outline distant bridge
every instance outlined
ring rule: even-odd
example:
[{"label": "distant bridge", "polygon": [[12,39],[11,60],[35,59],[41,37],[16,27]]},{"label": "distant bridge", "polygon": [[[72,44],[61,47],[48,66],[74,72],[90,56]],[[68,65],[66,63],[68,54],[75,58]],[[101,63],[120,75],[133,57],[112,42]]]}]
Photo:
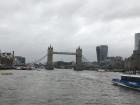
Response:
[{"label": "distant bridge", "polygon": [[53,56],[54,54],[67,55],[75,55],[76,57],[75,71],[76,70],[83,70],[83,65],[84,67],[83,63],[85,62],[89,62],[88,59],[85,58],[82,54],[82,49],[80,47],[76,49],[76,52],[59,52],[53,51],[53,47],[51,46],[49,46],[48,49],[48,53],[39,59],[34,61],[33,63],[38,63],[47,58],[47,62],[46,69],[51,70],[53,70],[54,67],[53,62]]},{"label": "distant bridge", "polygon": [[48,53],[47,62],[46,69],[51,70],[55,69],[54,68],[53,61],[53,54],[58,54],[71,55],[75,55],[76,57],[76,61],[75,70],[82,70],[83,69],[82,64],[82,49],[80,47],[76,49],[76,52],[72,53],[74,52],[57,52],[53,51],[53,47],[50,45],[48,48]]}]

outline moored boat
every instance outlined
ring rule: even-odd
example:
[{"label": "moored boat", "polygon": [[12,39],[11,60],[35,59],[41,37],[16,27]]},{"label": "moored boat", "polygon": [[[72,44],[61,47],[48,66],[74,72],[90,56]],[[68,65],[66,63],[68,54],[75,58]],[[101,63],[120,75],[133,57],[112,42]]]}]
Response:
[{"label": "moored boat", "polygon": [[99,69],[96,71],[101,72],[105,72],[105,70],[103,69]]},{"label": "moored boat", "polygon": [[127,87],[133,89],[140,90],[140,76],[138,75],[121,75],[121,79],[112,79],[112,83],[117,85]]}]

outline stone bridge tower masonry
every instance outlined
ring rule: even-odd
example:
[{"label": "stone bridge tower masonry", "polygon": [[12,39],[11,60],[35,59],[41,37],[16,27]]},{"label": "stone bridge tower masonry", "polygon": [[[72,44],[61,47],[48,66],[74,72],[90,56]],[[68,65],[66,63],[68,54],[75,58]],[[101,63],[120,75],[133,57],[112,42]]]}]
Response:
[{"label": "stone bridge tower masonry", "polygon": [[80,48],[76,49],[76,61],[75,70],[79,71],[83,70],[82,55],[82,49],[79,47]]},{"label": "stone bridge tower masonry", "polygon": [[53,48],[50,44],[50,47],[48,47],[48,53],[47,62],[46,69],[51,70],[55,69],[54,68],[53,61]]}]

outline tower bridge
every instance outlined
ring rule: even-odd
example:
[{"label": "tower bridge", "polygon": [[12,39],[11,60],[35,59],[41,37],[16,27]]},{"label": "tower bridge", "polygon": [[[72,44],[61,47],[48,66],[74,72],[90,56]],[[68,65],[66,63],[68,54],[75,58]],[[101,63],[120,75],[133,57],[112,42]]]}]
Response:
[{"label": "tower bridge", "polygon": [[53,51],[53,47],[50,45],[48,48],[47,54],[46,54],[42,57],[38,59],[33,61],[32,63],[31,61],[31,64],[35,64],[39,63],[47,58],[47,63],[45,63],[46,67],[46,69],[51,70],[55,69],[54,68],[53,59],[53,55],[58,55],[56,54],[63,55],[74,55],[76,59],[76,64],[74,65],[74,69],[77,70],[83,70],[85,65],[85,62],[89,62],[87,58],[84,57],[82,53],[82,49],[79,47],[77,48],[75,52],[59,52]]},{"label": "tower bridge", "polygon": [[56,54],[69,55],[75,55],[76,57],[76,63],[74,69],[80,71],[78,70],[83,70],[82,57],[82,49],[80,47],[76,49],[76,52],[57,52],[53,51],[53,47],[50,45],[48,48],[48,56],[47,54],[48,58],[47,56],[47,62],[46,69],[51,70],[55,69],[54,68],[53,61],[53,55]]}]

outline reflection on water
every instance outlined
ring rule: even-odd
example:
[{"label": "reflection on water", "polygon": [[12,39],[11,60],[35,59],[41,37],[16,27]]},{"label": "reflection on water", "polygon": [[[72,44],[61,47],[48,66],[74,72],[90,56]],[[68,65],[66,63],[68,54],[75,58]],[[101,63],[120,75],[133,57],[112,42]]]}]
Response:
[{"label": "reflection on water", "polygon": [[140,92],[132,90],[127,89],[122,87],[119,87],[112,85],[111,80],[114,77],[119,77],[119,73],[100,72],[86,71],[82,71],[78,72],[71,70],[58,70],[50,71],[42,70],[40,71],[11,71],[9,72],[13,74],[11,75],[0,75],[0,105],[139,105],[140,93]]}]

